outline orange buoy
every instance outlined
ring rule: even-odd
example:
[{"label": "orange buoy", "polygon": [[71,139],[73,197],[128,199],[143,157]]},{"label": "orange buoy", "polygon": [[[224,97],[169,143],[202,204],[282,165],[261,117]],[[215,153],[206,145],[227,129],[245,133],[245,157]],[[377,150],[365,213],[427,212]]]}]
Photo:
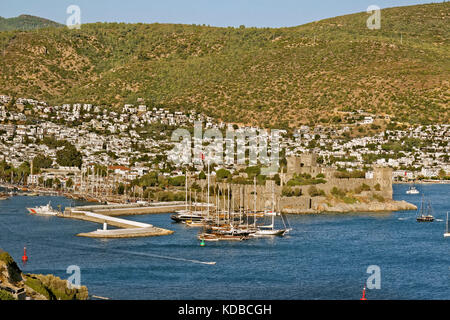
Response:
[{"label": "orange buoy", "polygon": [[24,247],[24,253],[22,259],[23,263],[24,262],[28,261],[28,258],[26,252],[26,247]]},{"label": "orange buoy", "polygon": [[365,296],[366,291],[366,287],[364,285],[363,294],[363,295],[361,299],[359,300],[367,300]]}]

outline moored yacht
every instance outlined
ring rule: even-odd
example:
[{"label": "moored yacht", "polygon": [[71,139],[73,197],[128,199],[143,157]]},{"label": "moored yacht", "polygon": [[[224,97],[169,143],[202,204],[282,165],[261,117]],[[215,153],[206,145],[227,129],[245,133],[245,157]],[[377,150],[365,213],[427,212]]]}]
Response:
[{"label": "moored yacht", "polygon": [[182,210],[180,211],[179,211],[175,214],[171,215],[171,219],[176,222],[179,223],[188,221],[195,222],[193,221],[198,222],[203,220],[204,218],[202,214],[202,212],[198,211]]},{"label": "moored yacht", "polygon": [[410,194],[420,194],[420,193],[416,188],[415,186],[411,186],[407,192],[405,193]]},{"label": "moored yacht", "polygon": [[422,201],[419,209],[418,210],[416,220],[419,222],[433,222],[435,219],[433,215],[432,214],[432,210],[431,203],[428,199],[428,201],[426,204],[424,198],[422,195]]}]

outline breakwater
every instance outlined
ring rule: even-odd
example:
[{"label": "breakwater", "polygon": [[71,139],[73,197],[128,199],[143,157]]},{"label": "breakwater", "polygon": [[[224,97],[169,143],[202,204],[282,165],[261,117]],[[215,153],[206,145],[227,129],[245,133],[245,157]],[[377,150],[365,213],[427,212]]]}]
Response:
[{"label": "breakwater", "polygon": [[[95,205],[72,207],[66,207],[63,213],[57,215],[62,218],[81,220],[102,224],[104,228],[87,233],[82,233],[76,236],[98,238],[124,238],[145,237],[160,236],[173,234],[173,231],[157,227],[150,224],[132,221],[116,217],[118,216],[152,214],[157,213],[167,213],[184,208],[186,204],[179,202],[173,203],[155,203],[151,205],[129,204],[99,205]],[[109,225],[120,229],[108,229]]]}]

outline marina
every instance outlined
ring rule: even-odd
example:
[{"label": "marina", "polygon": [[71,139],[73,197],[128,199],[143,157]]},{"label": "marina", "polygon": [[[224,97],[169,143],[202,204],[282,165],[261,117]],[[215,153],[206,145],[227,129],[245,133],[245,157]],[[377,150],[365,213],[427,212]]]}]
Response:
[{"label": "marina", "polygon": [[[200,229],[173,222],[169,213],[113,217],[175,231],[169,236],[110,239],[76,237],[77,234],[94,232],[96,224],[100,230],[103,223],[81,220],[29,215],[25,207],[35,207],[49,202],[64,207],[88,207],[94,205],[59,197],[32,197],[16,196],[0,203],[0,243],[17,261],[21,261],[25,245],[29,259],[23,270],[30,273],[52,274],[67,279],[66,268],[70,265],[79,265],[82,275],[82,283],[95,295],[118,299],[232,299],[236,297],[242,299],[360,299],[361,285],[367,278],[366,270],[369,265],[378,264],[382,271],[382,289],[367,291],[367,299],[450,299],[450,293],[447,287],[450,245],[449,238],[444,238],[446,214],[450,209],[448,202],[449,185],[426,185],[423,189],[432,202],[436,221],[430,224],[415,223],[415,212],[330,214],[312,215],[288,215],[293,230],[282,238],[274,237],[253,238],[243,241],[208,241],[202,248],[197,237]],[[395,199],[404,199],[407,185],[394,185]],[[420,205],[421,195],[408,196],[410,202]],[[426,269],[429,276],[425,279],[416,275]]]}]

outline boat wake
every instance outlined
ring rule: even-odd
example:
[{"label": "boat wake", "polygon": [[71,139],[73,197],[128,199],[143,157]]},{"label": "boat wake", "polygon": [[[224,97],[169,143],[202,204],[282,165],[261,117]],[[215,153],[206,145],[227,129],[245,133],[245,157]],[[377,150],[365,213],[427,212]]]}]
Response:
[{"label": "boat wake", "polygon": [[[52,242],[48,241],[44,239],[38,239],[37,242],[41,245],[54,247],[67,248],[69,247],[77,249],[86,249],[86,248],[106,251],[106,253],[113,253],[128,254],[147,257],[178,261],[207,265],[216,265],[216,262],[206,261],[200,261],[200,260],[175,257],[160,255],[150,253],[125,250],[107,248],[98,246],[90,245],[86,245],[73,242],[61,241],[56,244]],[[12,229],[11,227],[0,221],[1,224],[4,225],[9,232],[16,235],[20,235],[17,231]],[[30,242],[31,239],[27,240]]]},{"label": "boat wake", "polygon": [[125,250],[121,250],[113,249],[112,251],[120,253],[136,255],[163,259],[180,261],[187,262],[195,263],[197,264],[214,265],[217,263],[215,262],[207,262],[191,259],[182,258],[166,256],[142,252],[138,252]]}]

